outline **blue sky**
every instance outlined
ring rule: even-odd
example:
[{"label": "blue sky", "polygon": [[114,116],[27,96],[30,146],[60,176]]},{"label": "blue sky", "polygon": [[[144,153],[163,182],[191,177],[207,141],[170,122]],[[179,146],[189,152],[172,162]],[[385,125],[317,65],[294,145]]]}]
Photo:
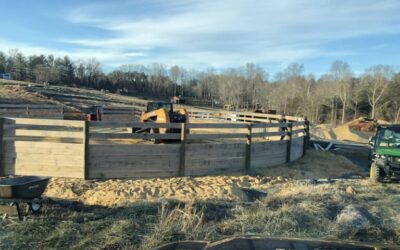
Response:
[{"label": "blue sky", "polygon": [[281,0],[267,1],[243,0],[209,1],[179,0],[170,1],[158,0],[95,1],[71,0],[67,1],[55,0],[12,0],[0,0],[1,16],[0,50],[6,52],[14,47],[26,54],[54,54],[58,56],[68,55],[75,60],[83,60],[94,57],[101,61],[104,69],[109,71],[122,64],[149,64],[153,62],[160,62],[168,66],[179,65],[189,68],[202,69],[213,67],[218,69],[241,66],[250,61],[262,66],[272,75],[294,61],[305,65],[305,73],[313,73],[319,75],[329,70],[331,62],[337,59],[347,61],[356,74],[362,73],[366,67],[378,64],[393,65],[396,70],[400,70],[400,0]]}]

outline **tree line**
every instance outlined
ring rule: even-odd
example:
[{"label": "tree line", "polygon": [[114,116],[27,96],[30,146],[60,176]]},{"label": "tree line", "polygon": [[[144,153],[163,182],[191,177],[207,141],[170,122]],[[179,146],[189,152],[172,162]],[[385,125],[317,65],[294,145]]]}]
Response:
[{"label": "tree line", "polygon": [[10,72],[14,80],[28,81],[39,83],[46,83],[107,90],[118,93],[163,98],[179,95],[192,100],[202,101],[210,106],[228,104],[240,110],[253,110],[261,107],[266,110],[275,110],[279,113],[298,116],[305,116],[314,123],[328,123],[337,124],[362,116],[378,119],[383,119],[398,123],[400,119],[400,73],[394,71],[393,66],[383,65],[376,65],[368,68],[362,73],[355,76],[348,63],[338,60],[333,62],[326,73],[318,77],[312,74],[304,75],[304,65],[296,63],[291,64],[281,71],[270,77],[265,69],[256,64],[248,63],[241,67],[225,69],[218,71],[212,68],[200,71],[176,66],[168,67],[159,63],[154,63],[146,66],[138,64],[123,65],[108,73],[103,72],[100,62],[93,58],[88,60],[72,61],[68,56],[58,57],[51,55],[37,55],[25,56],[16,49],[6,53],[0,52],[0,72]]}]

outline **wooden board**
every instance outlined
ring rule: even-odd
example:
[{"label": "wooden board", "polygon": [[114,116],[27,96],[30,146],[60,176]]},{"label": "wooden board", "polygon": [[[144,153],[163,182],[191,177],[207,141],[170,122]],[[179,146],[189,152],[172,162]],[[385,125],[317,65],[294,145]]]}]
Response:
[{"label": "wooden board", "polygon": [[214,143],[202,144],[186,144],[186,163],[185,161],[186,170],[185,171],[186,175],[202,175],[213,174],[232,171],[244,170],[245,165],[245,161],[246,143]]},{"label": "wooden board", "polygon": [[30,136],[49,137],[53,137],[58,138],[56,137],[71,138],[83,138],[83,133],[81,132],[60,131],[55,131],[39,130],[35,130],[15,129],[8,129],[4,131],[4,136]]},{"label": "wooden board", "polygon": [[127,145],[120,145],[89,145],[88,177],[91,178],[126,178],[149,177],[177,176],[179,167],[179,149],[180,145],[143,145],[139,144]]},{"label": "wooden board", "polygon": [[293,138],[292,140],[291,153],[290,157],[290,161],[293,161],[298,159],[302,157],[303,155],[303,147],[304,137],[300,137],[296,138]]},{"label": "wooden board", "polygon": [[83,127],[84,121],[76,121],[64,120],[44,119],[39,119],[19,118],[6,118],[5,123],[6,125],[19,124],[39,125],[46,125],[59,126],[78,127]]},{"label": "wooden board", "polygon": [[[71,121],[43,119],[5,118],[6,127],[4,131],[4,158],[5,174],[20,175],[35,175],[61,177],[75,177],[84,178],[84,165],[82,145],[83,141],[83,131],[77,131],[83,128],[84,121]],[[46,130],[53,128],[57,131]]]},{"label": "wooden board", "polygon": [[251,164],[251,168],[259,168],[272,166],[281,164],[286,162],[286,157],[287,141],[272,141],[270,142],[253,142],[252,145]]},{"label": "wooden board", "polygon": [[[5,144],[6,149],[4,158],[5,174],[20,175],[24,174],[31,175],[51,176],[58,177],[76,177],[83,178],[83,152],[69,145],[65,147],[66,151],[63,151],[61,147],[57,147],[53,144],[61,144],[59,143],[50,143],[50,145],[44,146],[44,145],[49,143],[39,142],[19,142],[11,143],[9,142]],[[73,145],[80,147],[79,143]]]},{"label": "wooden board", "polygon": [[151,154],[160,155],[169,155],[174,153],[179,152],[180,145],[174,144],[163,145],[159,145],[155,144],[156,145],[134,144],[123,144],[109,145],[103,144],[105,145],[89,145],[89,155],[93,156],[110,155],[121,157],[123,156],[136,155],[140,156],[141,155],[153,155]]}]

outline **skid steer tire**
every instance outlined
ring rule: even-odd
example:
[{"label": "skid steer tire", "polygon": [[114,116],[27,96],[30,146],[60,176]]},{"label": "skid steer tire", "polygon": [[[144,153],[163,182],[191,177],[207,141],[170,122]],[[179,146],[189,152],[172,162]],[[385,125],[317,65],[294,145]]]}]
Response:
[{"label": "skid steer tire", "polygon": [[380,168],[377,166],[375,162],[372,162],[370,168],[370,181],[373,183],[379,183],[381,180],[382,176]]},{"label": "skid steer tire", "polygon": [[[159,129],[155,128],[153,128],[150,130],[150,134],[159,134]],[[151,140],[154,144],[158,144],[161,143],[161,139],[156,139],[152,138]]]}]

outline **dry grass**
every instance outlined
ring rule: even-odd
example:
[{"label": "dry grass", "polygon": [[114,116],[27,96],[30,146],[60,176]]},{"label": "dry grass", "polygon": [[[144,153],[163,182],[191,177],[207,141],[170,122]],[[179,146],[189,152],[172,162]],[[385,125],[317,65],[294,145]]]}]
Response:
[{"label": "dry grass", "polygon": [[[365,180],[351,181],[342,180],[334,183],[310,184],[303,181],[290,181],[286,183],[277,183],[269,187],[267,197],[252,203],[236,201],[229,202],[195,201],[188,202],[134,203],[124,207],[110,207],[88,206],[79,203],[59,202],[48,204],[40,217],[32,217],[22,223],[7,219],[0,222],[0,249],[9,249],[69,248],[76,249],[146,249],[176,240],[216,240],[236,235],[251,234],[270,236],[283,236],[306,237],[329,239],[345,239],[384,243],[400,244],[400,187],[396,184],[372,185]],[[354,193],[345,192],[350,185]]]}]

